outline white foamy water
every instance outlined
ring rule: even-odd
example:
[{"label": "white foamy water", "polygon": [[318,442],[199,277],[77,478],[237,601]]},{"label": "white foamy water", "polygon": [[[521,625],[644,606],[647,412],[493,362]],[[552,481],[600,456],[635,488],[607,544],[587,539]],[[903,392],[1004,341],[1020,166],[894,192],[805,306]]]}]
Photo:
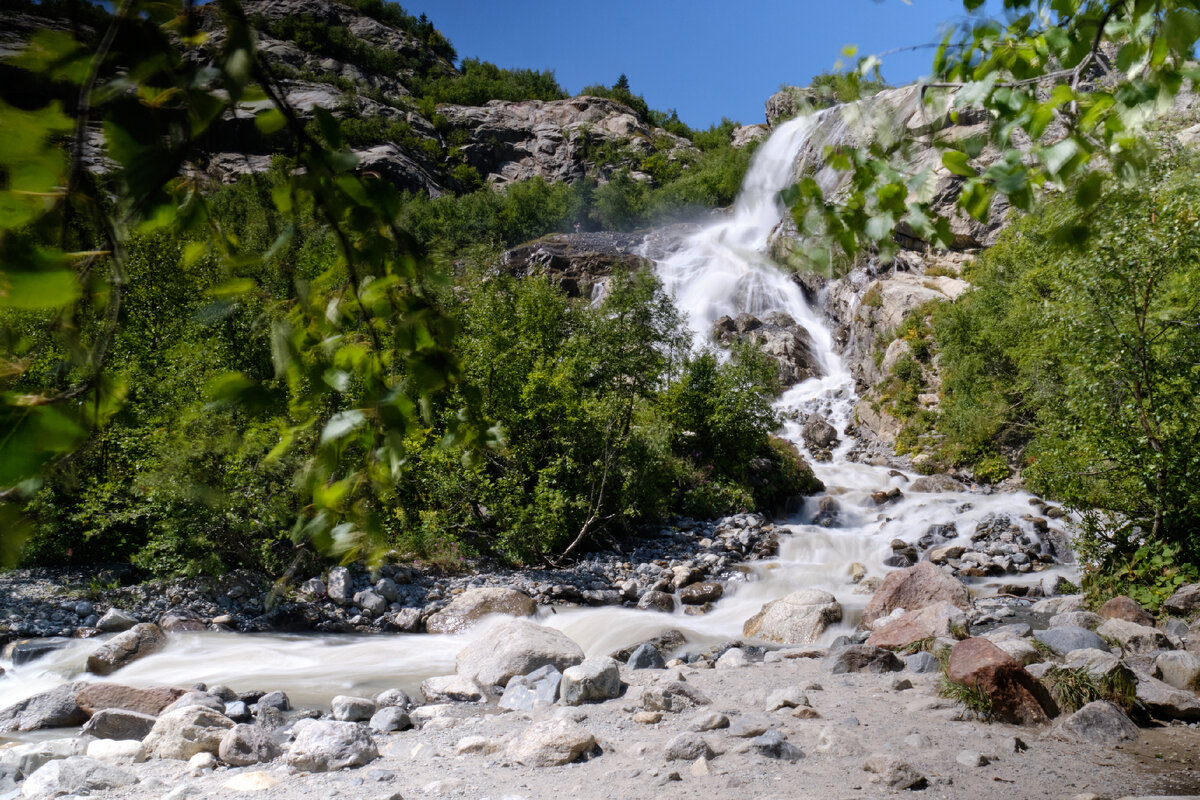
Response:
[{"label": "white foamy water", "polygon": [[[842,507],[838,527],[826,528],[811,524],[817,505],[814,497],[797,516],[784,521],[779,557],[745,566],[744,581],[732,581],[714,611],[701,617],[613,608],[542,609],[540,622],[563,630],[590,654],[601,654],[675,627],[698,645],[741,637],[743,622],[766,603],[804,587],[831,591],[845,607],[844,624],[825,632],[826,642],[852,628],[869,596],[855,593],[847,575],[851,563],[865,564],[869,574],[882,575],[893,537],[915,542],[931,524],[955,523],[964,543],[980,520],[990,512],[1008,513],[1016,523],[1029,509],[1029,495],[962,492],[923,494],[906,491],[914,475],[848,461],[846,455],[853,442],[844,438],[830,462],[813,464],[815,472]],[[841,432],[852,417],[856,398],[850,374],[836,352],[830,331],[805,301],[798,285],[766,256],[768,237],[786,212],[777,195],[793,178],[793,165],[821,118],[816,115],[786,122],[758,149],[731,215],[700,230],[655,266],[662,283],[687,317],[698,342],[706,342],[714,321],[725,315],[786,313],[808,330],[824,375],[788,389],[776,404],[784,419],[819,412]],[[487,628],[488,623],[464,635],[335,636],[197,633],[173,635],[167,649],[122,669],[113,678],[133,686],[221,683],[238,690],[283,689],[297,704],[327,704],[331,696],[398,687],[414,693],[423,678],[453,672],[455,653]],[[0,708],[69,679],[90,679],[82,672],[87,655],[100,642],[85,639],[23,667],[13,668],[0,681]],[[906,492],[902,500],[879,508],[870,493],[894,487]],[[801,423],[788,421],[781,434],[799,444]],[[1023,576],[1004,576],[1003,582],[1019,582]]]}]

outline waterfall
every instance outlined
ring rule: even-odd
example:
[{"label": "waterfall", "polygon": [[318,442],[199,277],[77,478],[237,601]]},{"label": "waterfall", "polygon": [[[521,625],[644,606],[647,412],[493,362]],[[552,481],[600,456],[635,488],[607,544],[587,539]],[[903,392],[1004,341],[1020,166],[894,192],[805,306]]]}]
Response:
[{"label": "waterfall", "polygon": [[[914,541],[931,525],[956,524],[960,543],[969,544],[969,534],[988,513],[1006,512],[1016,521],[1029,510],[1029,494],[961,491],[924,494],[907,491],[916,474],[854,462],[846,458],[853,441],[844,434],[830,461],[812,466],[840,507],[837,527],[813,525],[817,502],[812,497],[796,516],[779,522],[783,534],[777,558],[744,565],[744,580],[731,582],[724,598],[706,615],[665,614],[619,607],[571,608],[543,612],[540,623],[561,629],[593,656],[676,627],[696,645],[741,638],[743,623],[765,603],[802,588],[819,588],[833,593],[844,608],[843,624],[826,631],[822,643],[853,629],[870,595],[849,582],[849,565],[862,563],[869,575],[881,576],[893,537]],[[794,164],[833,110],[791,120],[778,128],[756,152],[731,215],[694,233],[673,252],[655,263],[659,279],[687,318],[697,342],[707,342],[714,322],[723,315],[785,313],[806,329],[825,374],[788,388],[775,404],[784,422],[781,434],[802,448],[800,421],[817,412],[842,432],[853,417],[856,398],[853,381],[836,351],[831,332],[805,300],[799,286],[766,255],[769,236],[787,213],[778,195],[794,178]],[[174,634],[167,649],[122,669],[116,679],[131,685],[187,685],[200,681],[230,685],[238,689],[283,689],[298,703],[326,704],[332,696],[398,686],[415,693],[422,678],[454,672],[454,654],[494,621],[459,635],[401,634],[380,637],[206,633]],[[13,668],[0,682],[0,708],[79,675],[95,641],[80,640],[31,664]],[[872,492],[899,487],[905,497],[882,508],[874,504]],[[845,127],[845,119],[827,120],[834,130]],[[1019,582],[1023,576],[1004,576],[1003,582]],[[1023,580],[1035,580],[1047,573],[1032,573]],[[1029,522],[1019,522],[1033,536]]]}]

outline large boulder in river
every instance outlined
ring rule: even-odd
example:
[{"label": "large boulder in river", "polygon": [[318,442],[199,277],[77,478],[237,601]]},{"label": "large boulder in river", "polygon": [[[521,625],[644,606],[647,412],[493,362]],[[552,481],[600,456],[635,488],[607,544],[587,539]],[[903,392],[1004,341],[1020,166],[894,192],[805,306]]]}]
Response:
[{"label": "large boulder in river", "polygon": [[157,720],[152,715],[118,709],[103,709],[94,714],[83,727],[79,734],[83,736],[91,736],[99,739],[122,740],[143,740],[153,728]]},{"label": "large boulder in river", "polygon": [[167,645],[167,635],[158,625],[151,623],[140,623],[110,639],[87,658],[87,670],[95,674],[107,675],[128,664],[159,651]]},{"label": "large boulder in river", "polygon": [[191,706],[168,711],[160,716],[143,742],[146,754],[153,757],[186,760],[199,753],[205,752],[216,755],[225,732],[234,727],[234,722],[218,712],[203,706]]},{"label": "large boulder in river", "polygon": [[1058,714],[1058,709],[1046,688],[1011,656],[987,639],[972,638],[957,642],[951,651],[947,672],[950,681],[977,689],[989,698],[991,716],[999,720],[1013,724],[1030,725],[1042,724]]},{"label": "large boulder in river", "polygon": [[814,450],[825,450],[833,448],[838,442],[837,430],[824,419],[816,415],[812,415],[802,429],[802,436],[806,444]]},{"label": "large boulder in river", "polygon": [[87,685],[76,695],[76,701],[81,709],[89,715],[105,709],[113,709],[129,711],[147,715],[156,716],[186,693],[187,690],[176,687],[164,687],[136,688],[115,683],[96,683]]},{"label": "large boulder in river", "polygon": [[328,772],[364,765],[378,757],[379,753],[373,740],[366,728],[355,723],[326,720],[305,719],[297,722],[294,729],[296,736],[287,749],[286,760],[290,767],[307,772]]},{"label": "large boulder in river", "polygon": [[460,651],[456,660],[458,674],[485,687],[504,686],[514,676],[527,674],[542,666],[551,665],[561,672],[583,661],[585,655],[579,645],[557,630],[521,620],[510,622],[495,628]]},{"label": "large boulder in river", "polygon": [[87,720],[88,714],[82,710],[76,700],[76,696],[86,684],[82,683],[74,683],[63,685],[42,693],[36,694],[0,711],[0,733],[38,730],[44,728],[67,727],[79,725]]},{"label": "large boulder in river", "polygon": [[745,622],[743,629],[744,635],[785,644],[806,644],[814,642],[829,625],[842,620],[842,607],[831,593],[815,589],[796,591],[778,600],[765,604],[759,612]]},{"label": "large boulder in river", "polygon": [[862,624],[869,627],[874,621],[889,614],[897,608],[913,611],[944,601],[964,610],[970,607],[969,593],[965,585],[945,571],[930,562],[922,562],[912,567],[888,573],[879,588],[868,603],[862,617]]},{"label": "large boulder in river", "polygon": [[790,386],[821,374],[820,362],[813,353],[811,337],[806,329],[786,313],[774,312],[760,319],[746,313],[734,318],[724,315],[713,324],[713,336],[717,343],[727,348],[736,342],[750,343],[778,364],[780,382],[784,386]]},{"label": "large boulder in river", "polygon": [[536,604],[532,598],[522,592],[510,588],[487,587],[466,590],[443,609],[429,617],[426,623],[427,631],[431,633],[458,633],[469,627],[485,616],[492,614],[502,614],[521,617],[532,616],[536,611]]}]

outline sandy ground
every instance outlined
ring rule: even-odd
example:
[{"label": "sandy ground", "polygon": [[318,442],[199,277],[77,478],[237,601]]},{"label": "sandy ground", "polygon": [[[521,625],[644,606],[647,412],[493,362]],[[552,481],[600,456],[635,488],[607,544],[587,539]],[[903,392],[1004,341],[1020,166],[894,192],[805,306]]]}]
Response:
[{"label": "sandy ground", "polygon": [[[883,796],[897,793],[862,767],[873,753],[890,753],[911,765],[928,780],[919,796],[927,798],[1073,798],[1083,794],[1115,799],[1129,795],[1200,795],[1200,773],[1196,769],[1200,730],[1180,725],[1146,729],[1138,742],[1111,748],[1065,742],[1055,736],[1053,727],[1034,729],[964,720],[957,705],[936,695],[936,676],[909,673],[832,675],[813,659],[793,659],[738,668],[621,672],[628,685],[622,698],[575,708],[550,707],[533,712],[496,712],[494,707],[459,705],[452,716],[436,720],[420,729],[376,737],[382,757],[363,768],[327,774],[292,773],[280,763],[190,775],[185,762],[157,761],[136,766],[143,782],[132,787],[92,795],[105,798],[249,798],[311,800],[339,797],[379,800],[426,797],[477,798],[790,798],[835,799]],[[749,751],[747,740],[720,729],[702,734],[717,755],[708,763],[665,760],[664,745],[674,735],[689,730],[698,716],[712,712],[726,714],[731,721],[762,719],[804,753],[796,762],[773,760]],[[537,720],[566,714],[595,735],[601,752],[585,761],[559,767],[527,768],[506,758],[503,745]],[[708,696],[713,703],[694,712],[666,713],[657,725],[635,722],[642,687],[679,676]],[[820,718],[800,719],[792,709],[765,712],[767,694],[785,687],[802,687]],[[455,755],[455,745],[467,736],[480,736],[496,743],[500,750],[490,755]],[[962,766],[957,759],[962,750],[973,750],[989,759],[986,766]],[[896,691],[894,683],[907,678],[913,687]],[[1017,753],[1016,737],[1028,747]]]}]

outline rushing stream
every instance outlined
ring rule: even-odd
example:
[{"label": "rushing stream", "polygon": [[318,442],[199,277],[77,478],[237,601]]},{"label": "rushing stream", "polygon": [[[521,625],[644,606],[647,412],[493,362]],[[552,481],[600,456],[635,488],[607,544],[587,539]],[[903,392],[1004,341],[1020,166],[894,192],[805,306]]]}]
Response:
[{"label": "rushing stream", "polygon": [[[744,622],[767,602],[802,588],[820,588],[833,593],[846,609],[842,625],[826,632],[824,642],[851,629],[870,595],[854,593],[848,569],[854,561],[867,566],[869,574],[882,574],[892,538],[916,539],[932,524],[955,523],[964,542],[979,520],[991,512],[1008,512],[1015,521],[1029,510],[1029,495],[1022,493],[906,493],[903,498],[880,509],[870,497],[873,492],[904,486],[917,476],[847,460],[853,441],[844,436],[829,462],[814,464],[814,471],[842,506],[837,528],[813,525],[816,500],[784,523],[778,558],[747,564],[747,580],[732,582],[712,612],[701,617],[612,607],[543,609],[540,622],[563,630],[590,654],[601,654],[675,627],[699,644],[740,638]],[[695,233],[655,268],[700,341],[706,341],[714,321],[725,315],[786,313],[807,329],[825,375],[791,387],[776,404],[786,422],[783,435],[799,444],[801,421],[817,412],[841,431],[852,418],[856,398],[852,379],[834,348],[832,334],[806,302],[800,288],[766,256],[767,238],[786,213],[777,195],[793,178],[793,166],[821,117],[801,117],[781,125],[757,151],[731,215]],[[467,640],[486,628],[487,624],[459,636],[416,634],[367,636],[206,633],[174,634],[166,650],[123,668],[116,679],[131,685],[223,683],[237,690],[282,689],[298,704],[326,704],[333,695],[400,687],[414,694],[425,677],[454,672],[454,656]],[[9,674],[0,680],[0,708],[69,679],[85,679],[83,664],[97,640],[81,640],[20,668],[5,664]],[[1005,577],[1005,582],[1038,580],[1045,572]]]}]

